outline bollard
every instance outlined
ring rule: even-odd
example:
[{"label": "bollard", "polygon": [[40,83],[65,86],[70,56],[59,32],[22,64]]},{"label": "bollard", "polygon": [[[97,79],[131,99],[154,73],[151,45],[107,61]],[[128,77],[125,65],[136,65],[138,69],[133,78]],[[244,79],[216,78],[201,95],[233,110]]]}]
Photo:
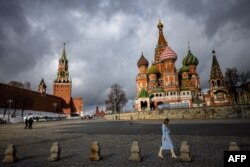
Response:
[{"label": "bollard", "polygon": [[61,149],[60,144],[57,142],[56,142],[52,144],[50,151],[50,158],[49,156],[48,161],[56,161],[60,159],[60,155]]},{"label": "bollard", "polygon": [[8,145],[6,150],[5,151],[5,157],[2,162],[5,163],[12,163],[17,161],[18,159],[16,156],[17,151],[15,145],[11,144],[12,145]]},{"label": "bollard", "polygon": [[238,148],[237,142],[230,142],[229,149],[229,151],[240,151],[239,146]]},{"label": "bollard", "polygon": [[132,161],[138,161],[136,162],[141,161],[140,152],[140,148],[138,142],[133,142],[130,150],[130,155],[129,160]]},{"label": "bollard", "polygon": [[181,153],[180,158],[181,161],[189,162],[192,161],[191,154],[190,153],[189,146],[187,142],[188,141],[183,141],[181,142],[180,153]]},{"label": "bollard", "polygon": [[96,141],[92,143],[91,148],[91,153],[89,157],[90,160],[93,161],[97,161],[101,160],[100,149],[101,151],[101,149],[98,142]]}]

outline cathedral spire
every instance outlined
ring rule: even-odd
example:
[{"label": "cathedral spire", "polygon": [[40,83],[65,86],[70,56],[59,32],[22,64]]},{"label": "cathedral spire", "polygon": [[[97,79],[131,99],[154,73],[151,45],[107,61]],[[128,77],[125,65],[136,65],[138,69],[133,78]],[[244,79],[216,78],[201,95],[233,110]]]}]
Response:
[{"label": "cathedral spire", "polygon": [[162,25],[161,20],[159,20],[159,22],[157,26],[159,30],[158,44],[157,47],[164,47],[168,45],[164,37],[163,32],[163,23]]},{"label": "cathedral spire", "polygon": [[214,79],[223,78],[223,75],[221,71],[220,66],[217,60],[214,49],[212,52],[213,56],[212,63],[211,72],[210,79]]}]

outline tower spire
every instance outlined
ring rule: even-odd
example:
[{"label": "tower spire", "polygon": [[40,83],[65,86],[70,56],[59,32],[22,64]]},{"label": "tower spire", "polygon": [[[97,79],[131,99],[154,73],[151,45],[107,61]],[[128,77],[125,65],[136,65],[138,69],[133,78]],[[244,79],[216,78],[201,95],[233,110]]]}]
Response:
[{"label": "tower spire", "polygon": [[223,75],[221,71],[220,66],[218,62],[215,54],[215,52],[214,48],[212,52],[213,56],[212,63],[211,72],[210,79],[224,78],[223,77]]},{"label": "tower spire", "polygon": [[66,59],[66,55],[65,46],[67,44],[63,43],[63,50],[62,57],[60,58],[65,59]]},{"label": "tower spire", "polygon": [[159,20],[159,22],[157,26],[159,30],[158,45],[156,46],[160,47],[164,47],[167,46],[167,43],[164,37],[163,32],[163,23],[162,25],[161,20]]}]

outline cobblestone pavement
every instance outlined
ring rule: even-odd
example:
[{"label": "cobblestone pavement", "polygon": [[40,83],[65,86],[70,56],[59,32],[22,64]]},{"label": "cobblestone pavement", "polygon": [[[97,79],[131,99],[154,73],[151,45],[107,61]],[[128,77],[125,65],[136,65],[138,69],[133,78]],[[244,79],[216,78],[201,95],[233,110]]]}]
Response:
[{"label": "cobblestone pavement", "polygon": [[[188,163],[181,162],[177,159],[172,159],[169,152],[164,152],[165,158],[160,160],[157,156],[160,144],[161,134],[153,130],[148,133],[140,133],[138,130],[138,134],[130,133],[126,134],[125,132],[132,128],[147,126],[148,127],[158,124],[160,125],[160,121],[138,121],[131,127],[128,122],[122,121],[110,122],[112,121],[88,120],[66,120],[68,121],[34,123],[33,129],[25,129],[23,124],[0,125],[0,157],[1,159],[0,166],[31,167],[75,167],[110,166],[121,167],[130,166],[153,167],[159,166],[188,167],[198,167],[202,166],[207,167],[219,167],[223,166],[223,151],[228,149],[229,141],[236,141],[242,150],[250,150],[250,136],[221,136],[177,135],[171,135],[177,155],[179,155],[180,145],[181,141],[186,140],[188,141],[193,159],[193,161]],[[17,148],[17,156],[20,160],[13,164],[3,164],[4,152],[8,144],[15,144]],[[141,149],[142,162],[131,162],[128,160],[129,156],[129,151],[133,141],[138,141]],[[88,159],[90,152],[90,146],[93,141],[97,141],[100,143],[101,149],[102,160],[94,162]],[[61,146],[61,160],[54,162],[48,162],[50,148],[53,142],[59,142]],[[120,134],[106,133],[87,133],[93,128],[100,126],[105,129],[106,124],[110,130],[110,126],[120,127]],[[182,123],[186,124],[191,122],[175,121],[172,126]],[[237,121],[233,121],[232,125],[242,123]],[[243,123],[250,125],[250,121],[247,120]],[[225,121],[223,122],[229,124],[231,122]],[[216,123],[216,121],[212,121],[212,123]],[[198,122],[203,122],[199,120]]]}]

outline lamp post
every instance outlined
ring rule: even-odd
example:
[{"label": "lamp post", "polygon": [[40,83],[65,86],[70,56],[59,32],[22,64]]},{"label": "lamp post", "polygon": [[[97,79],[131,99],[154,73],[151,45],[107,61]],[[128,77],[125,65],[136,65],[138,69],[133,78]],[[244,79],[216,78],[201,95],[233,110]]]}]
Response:
[{"label": "lamp post", "polygon": [[55,116],[57,108],[57,103],[53,103],[54,111],[54,119],[55,117]]},{"label": "lamp post", "polygon": [[10,121],[10,112],[11,104],[14,102],[12,101],[14,100],[11,99],[7,100],[8,105],[9,104],[8,117],[8,124]]}]

